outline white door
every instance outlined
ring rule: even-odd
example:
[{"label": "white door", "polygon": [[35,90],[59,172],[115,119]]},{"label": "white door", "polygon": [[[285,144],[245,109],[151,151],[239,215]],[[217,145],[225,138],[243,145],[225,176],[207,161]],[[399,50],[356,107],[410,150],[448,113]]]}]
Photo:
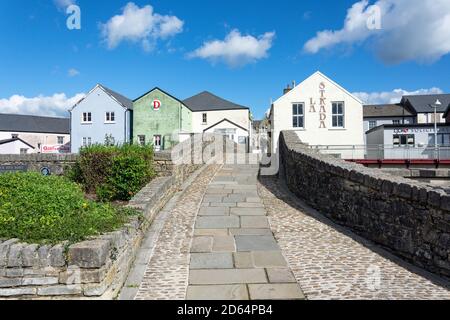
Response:
[{"label": "white door", "polygon": [[160,135],[155,135],[154,138],[153,143],[154,147],[154,151],[158,152],[161,151],[162,140],[162,136]]}]

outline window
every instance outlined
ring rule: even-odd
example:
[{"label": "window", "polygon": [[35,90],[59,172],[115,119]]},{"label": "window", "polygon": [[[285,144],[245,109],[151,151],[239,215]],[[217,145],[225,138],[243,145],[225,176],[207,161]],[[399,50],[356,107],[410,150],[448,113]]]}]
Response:
[{"label": "window", "polygon": [[146,142],[146,138],[145,135],[139,135],[138,137],[138,141],[141,146],[145,146]]},{"label": "window", "polygon": [[62,145],[64,144],[64,137],[62,136],[58,136],[57,139],[57,144]]},{"label": "window", "polygon": [[401,123],[401,121],[399,120],[393,120],[393,125],[400,125]]},{"label": "window", "polygon": [[337,128],[344,128],[345,123],[344,122],[344,103],[342,102],[333,102],[332,105],[332,127]]},{"label": "window", "polygon": [[115,113],[113,112],[106,112],[105,117],[105,122],[110,123],[114,123],[115,121]]},{"label": "window", "polygon": [[293,127],[296,128],[304,128],[304,104],[302,103],[295,103],[297,104],[293,104]]},{"label": "window", "polygon": [[83,147],[90,146],[92,144],[92,140],[91,137],[83,137]]},{"label": "window", "polygon": [[11,137],[12,135],[12,139],[16,139],[20,136],[17,134],[12,134]]},{"label": "window", "polygon": [[28,153],[28,149],[26,148],[21,148],[20,150],[20,154],[27,154]]},{"label": "window", "polygon": [[369,130],[370,130],[376,127],[377,125],[377,121],[372,120],[370,121],[369,122]]},{"label": "window", "polygon": [[82,114],[82,122],[85,123],[91,123],[92,121],[92,113],[90,112],[86,112]]},{"label": "window", "polygon": [[[437,136],[437,144],[441,146],[450,146],[450,134],[448,133],[439,133]],[[434,133],[428,135],[428,144],[434,146],[435,144],[435,137]]]},{"label": "window", "polygon": [[202,120],[203,124],[207,124],[207,113],[203,113],[202,116]]},{"label": "window", "polygon": [[393,138],[393,144],[398,147],[401,146],[414,146],[415,144],[415,136],[413,135],[394,135]]}]

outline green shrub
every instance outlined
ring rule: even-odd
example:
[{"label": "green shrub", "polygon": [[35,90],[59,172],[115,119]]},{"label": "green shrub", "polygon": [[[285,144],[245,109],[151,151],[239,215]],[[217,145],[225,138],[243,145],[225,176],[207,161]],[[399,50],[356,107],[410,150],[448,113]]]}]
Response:
[{"label": "green shrub", "polygon": [[91,193],[95,192],[99,200],[104,201],[121,200],[125,201],[129,200],[154,177],[153,160],[153,148],[150,146],[145,146],[125,144],[120,146],[118,145],[114,146],[96,145],[84,148],[80,152],[80,159],[69,175],[72,180],[82,184],[86,192]]},{"label": "green shrub", "polygon": [[137,214],[134,210],[114,207],[108,204],[97,203],[85,199],[83,191],[80,186],[64,177],[51,176],[45,177],[37,173],[9,173],[0,176],[0,238],[18,238],[23,241],[35,243],[55,243],[63,241],[77,242],[91,236],[115,230],[126,222],[131,214]]}]

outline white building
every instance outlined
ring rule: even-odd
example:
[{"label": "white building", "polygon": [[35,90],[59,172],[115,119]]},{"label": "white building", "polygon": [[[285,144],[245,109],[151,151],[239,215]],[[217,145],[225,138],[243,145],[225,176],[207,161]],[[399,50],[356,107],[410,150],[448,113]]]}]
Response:
[{"label": "white building", "polygon": [[[67,118],[58,118],[10,114],[0,114],[0,140],[9,142],[5,143],[8,147],[4,146],[0,152],[2,154],[13,152],[17,154],[21,153],[66,153],[70,152],[70,120]],[[18,148],[12,146],[22,145]],[[21,144],[24,143],[29,146]]]},{"label": "white building", "polygon": [[[285,90],[285,94],[273,103],[270,114],[271,130],[271,148],[273,153],[277,153],[280,132],[284,130],[291,130],[296,132],[302,142],[314,146],[345,146],[364,145],[363,108],[362,102],[356,97],[320,72],[317,72],[293,88]],[[335,152],[343,158],[349,157],[346,151]],[[364,158],[364,151],[361,150],[361,157]],[[354,154],[350,150],[350,155],[354,158]]]},{"label": "white building", "polygon": [[33,146],[18,138],[13,138],[15,139],[10,139],[0,140],[0,154],[26,154],[37,153],[34,151],[36,151],[34,147]]},{"label": "white building", "polygon": [[226,100],[206,91],[185,100],[183,102],[192,112],[192,127],[193,133],[218,133],[226,136],[230,139],[239,144],[246,147],[247,151],[249,145],[251,133],[251,127],[250,112],[249,108]]}]

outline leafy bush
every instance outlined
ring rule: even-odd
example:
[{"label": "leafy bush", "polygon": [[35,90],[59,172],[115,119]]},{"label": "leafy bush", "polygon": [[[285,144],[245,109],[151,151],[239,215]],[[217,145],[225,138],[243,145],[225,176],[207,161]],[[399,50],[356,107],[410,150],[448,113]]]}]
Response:
[{"label": "leafy bush", "polygon": [[46,178],[38,173],[9,173],[0,176],[0,238],[18,238],[25,242],[54,243],[65,241],[76,242],[91,236],[115,230],[126,222],[131,214],[136,214],[135,210],[114,207],[108,204],[97,203],[85,199],[83,191],[80,186],[63,177],[51,176]]},{"label": "leafy bush", "polygon": [[153,160],[153,148],[150,146],[145,146],[125,144],[120,146],[95,145],[84,148],[80,151],[80,159],[68,175],[74,181],[82,184],[86,192],[91,193],[95,192],[99,200],[104,201],[122,200],[126,201],[131,199],[134,195],[154,177]]}]

